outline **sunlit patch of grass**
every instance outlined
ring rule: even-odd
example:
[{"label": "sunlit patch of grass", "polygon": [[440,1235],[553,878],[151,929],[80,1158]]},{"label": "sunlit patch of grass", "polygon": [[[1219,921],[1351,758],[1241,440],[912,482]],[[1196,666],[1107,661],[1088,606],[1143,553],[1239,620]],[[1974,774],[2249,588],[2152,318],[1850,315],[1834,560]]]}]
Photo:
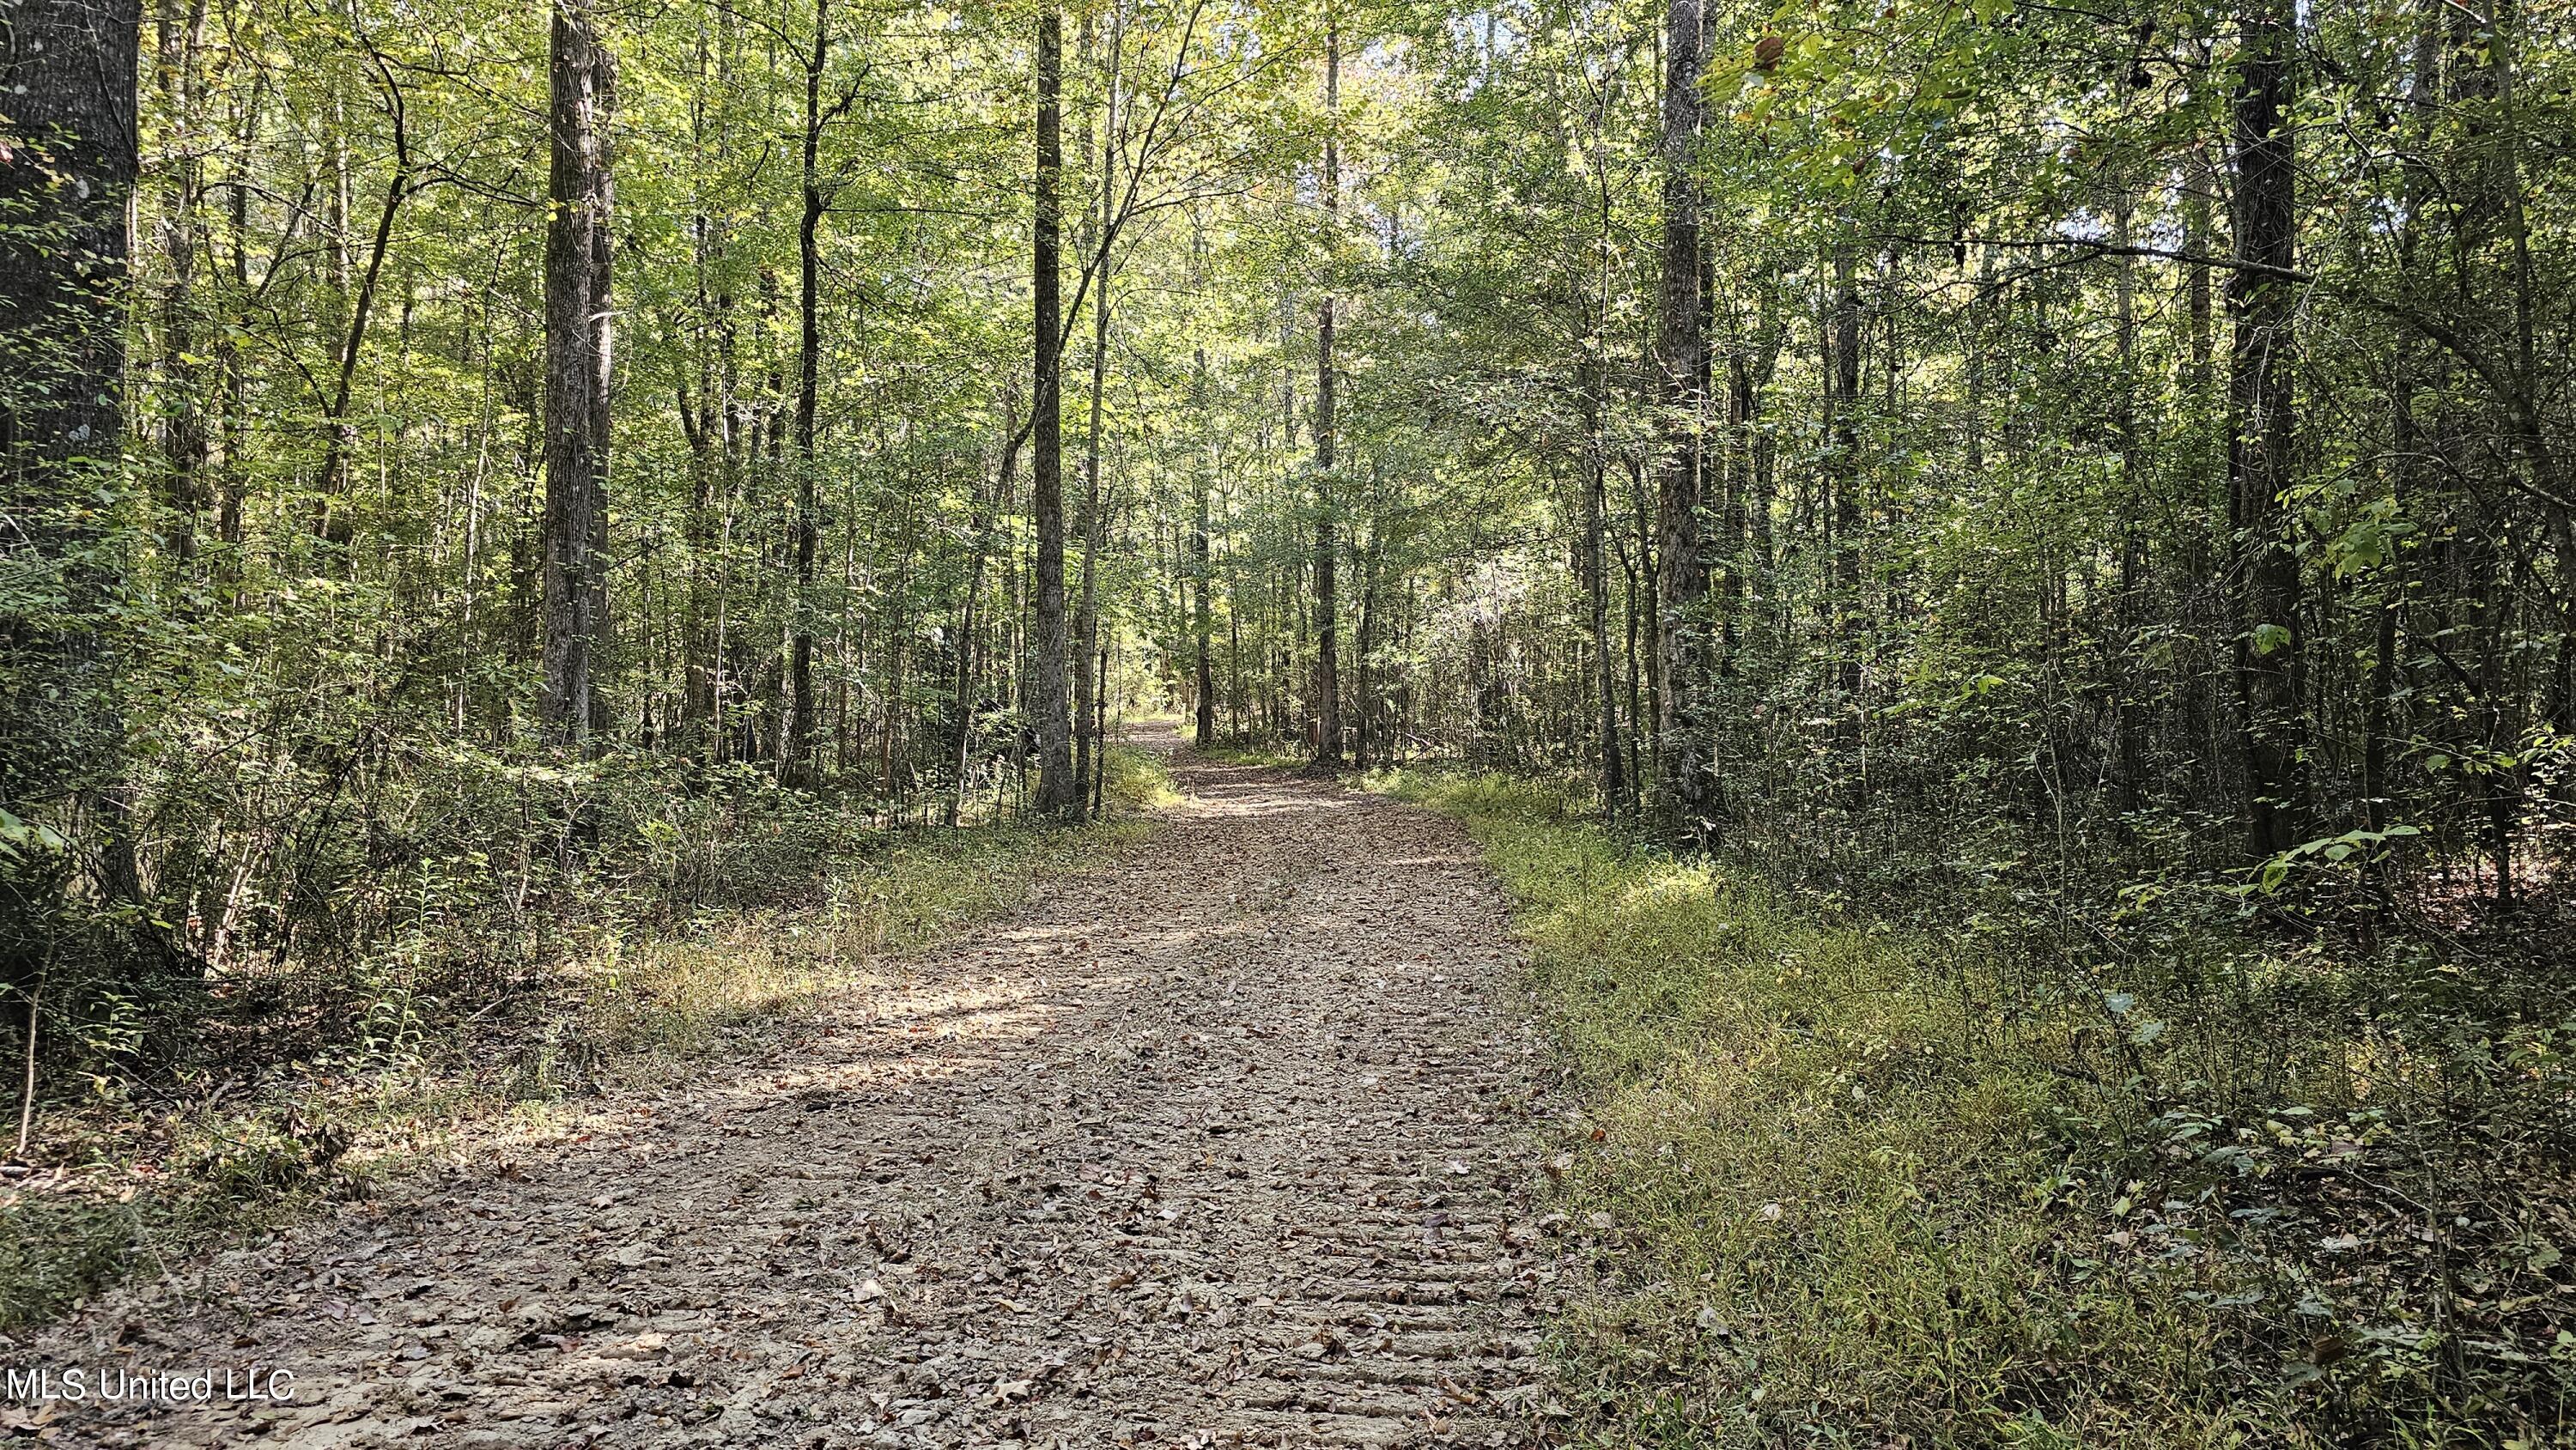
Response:
[{"label": "sunlit patch of grass", "polygon": [[1112,746],[1107,753],[1103,788],[1114,804],[1133,810],[1163,809],[1178,804],[1182,798],[1173,783],[1166,757],[1160,753],[1129,746]]},{"label": "sunlit patch of grass", "polygon": [[1594,1279],[1558,1327],[1568,1392],[1584,1442],[1601,1446],[1831,1444],[2183,1445],[2292,1442],[2268,1387],[2224,1380],[2204,1302],[2230,1290],[2215,1260],[2183,1259],[2140,1274],[2107,1267],[2101,1237],[2118,1227],[2053,1192],[2065,1146],[2053,1129],[2068,1088],[2028,1041],[2078,1030],[2078,1022],[2017,1023],[2019,1048],[2000,1045],[1918,943],[1638,845],[1584,819],[1558,785],[1489,775],[1404,772],[1374,775],[1371,786],[1460,816],[1519,906],[1517,926],[1535,948],[1529,978],[1570,1079],[1571,1111],[1555,1159],[1559,1243]]},{"label": "sunlit patch of grass", "polygon": [[1234,743],[1221,743],[1202,748],[1193,746],[1191,751],[1202,758],[1220,763],[1271,768],[1292,768],[1309,764],[1309,756],[1288,742],[1256,740]]},{"label": "sunlit patch of grass", "polygon": [[[1074,831],[1019,825],[927,834],[892,845],[863,868],[834,876],[825,903],[817,909],[744,914],[690,936],[648,944],[631,956],[593,968],[582,1018],[593,1025],[582,1037],[602,1051],[701,1050],[722,1027],[786,1010],[853,982],[875,961],[922,948],[1019,905],[1036,881],[1142,839],[1151,827],[1131,818]],[[1147,751],[1112,750],[1107,791],[1140,809],[1177,799],[1161,766]]]}]

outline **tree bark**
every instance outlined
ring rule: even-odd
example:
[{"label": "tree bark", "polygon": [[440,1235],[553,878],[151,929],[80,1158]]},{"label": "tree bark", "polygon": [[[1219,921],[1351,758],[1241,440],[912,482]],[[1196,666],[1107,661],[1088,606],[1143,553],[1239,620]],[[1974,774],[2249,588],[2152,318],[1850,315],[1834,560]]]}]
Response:
[{"label": "tree bark", "polygon": [[595,658],[607,633],[605,558],[612,327],[610,289],[612,185],[607,131],[613,108],[613,61],[597,39],[591,0],[557,0],[552,16],[550,57],[551,207],[545,255],[546,380],[540,719],[552,738],[588,750],[600,702]]},{"label": "tree bark", "polygon": [[1079,787],[1073,771],[1067,680],[1069,646],[1064,577],[1064,521],[1062,504],[1060,231],[1062,22],[1060,8],[1050,0],[1039,16],[1036,59],[1035,192],[1033,235],[1033,337],[1032,512],[1035,531],[1034,602],[1037,635],[1026,695],[1039,745],[1040,779],[1035,807],[1041,815],[1069,819],[1080,811]]},{"label": "tree bark", "polygon": [[1091,260],[1092,328],[1082,522],[1084,550],[1073,644],[1074,661],[1075,775],[1079,792],[1097,805],[1096,775],[1105,743],[1100,737],[1098,704],[1107,687],[1097,663],[1106,656],[1099,646],[1098,571],[1105,536],[1101,478],[1105,391],[1111,321],[1111,273],[1121,74],[1119,64],[1122,38],[1113,14],[1100,137],[1098,211],[1093,220],[1095,249]]},{"label": "tree bark", "polygon": [[[19,0],[0,52],[0,280],[0,514],[12,522],[0,546],[0,568],[58,580],[60,602],[43,618],[0,612],[0,657],[11,661],[0,703],[0,808],[27,820],[83,800],[99,808],[109,835],[96,854],[107,895],[130,900],[138,894],[116,803],[123,744],[115,662],[95,621],[116,592],[97,543],[95,493],[118,488],[129,252],[128,204],[138,176],[137,97],[141,0]],[[68,863],[70,857],[31,852],[0,858],[12,881],[0,897],[9,918],[33,909],[50,894],[25,878]],[[42,949],[25,924],[0,918],[0,970],[32,969]]]},{"label": "tree bark", "polygon": [[1343,756],[1337,656],[1337,550],[1334,486],[1337,443],[1335,348],[1336,299],[1332,291],[1333,249],[1337,246],[1339,221],[1338,90],[1340,52],[1337,20],[1328,21],[1326,63],[1326,132],[1323,156],[1322,193],[1325,217],[1327,289],[1318,309],[1318,392],[1316,404],[1313,614],[1317,646],[1312,711],[1316,723],[1315,758],[1319,764],[1339,764]]},{"label": "tree bark", "polygon": [[2239,266],[2228,278],[2226,294],[2232,329],[2230,368],[2229,508],[2237,589],[2235,669],[2244,813],[2251,852],[2270,856],[2298,844],[2304,825],[2305,788],[2300,709],[2304,639],[2299,603],[2300,575],[2282,495],[2291,482],[2296,442],[2293,403],[2294,295],[2284,274],[2294,265],[2293,35],[2288,0],[2249,0],[2239,16],[2242,30],[2233,103],[2234,243]]},{"label": "tree bark", "polygon": [[800,269],[798,391],[795,405],[796,489],[793,622],[788,665],[788,727],[778,773],[783,782],[810,784],[814,775],[812,748],[816,702],[812,676],[813,646],[812,597],[819,532],[815,447],[819,393],[819,227],[829,204],[819,171],[820,138],[826,119],[822,104],[822,77],[829,58],[828,0],[816,0],[810,50],[805,68],[804,122],[801,147],[801,209],[798,235]]},{"label": "tree bark", "polygon": [[[1377,687],[1373,662],[1376,647],[1380,552],[1384,524],[1382,517],[1372,515],[1366,544],[1358,546],[1362,571],[1362,588],[1357,623],[1354,669],[1356,685],[1353,713],[1354,759],[1361,770],[1369,767],[1373,760],[1391,755],[1380,741],[1372,741]],[[1378,745],[1378,755],[1372,756],[1372,744]]]},{"label": "tree bark", "polygon": [[[1205,468],[1194,471],[1190,552],[1193,590],[1193,631],[1195,646],[1195,743],[1202,748],[1212,746],[1215,738],[1215,707],[1213,698],[1211,581],[1210,493],[1212,475],[1219,461],[1212,440]],[[1206,351],[1202,346],[1194,351],[1194,393],[1201,426],[1209,424]]]},{"label": "tree bark", "polygon": [[[2149,663],[2138,644],[2152,617],[2147,596],[2149,566],[2137,397],[2137,331],[2134,258],[2123,256],[2115,262],[2116,375],[2114,379],[2113,422],[2120,463],[2118,624],[2120,628],[2113,678],[2117,760],[2114,776],[2124,807],[2135,809],[2142,801],[2146,781]],[[2114,208],[2114,237],[2119,246],[2131,244],[2132,204],[2124,186]]]}]

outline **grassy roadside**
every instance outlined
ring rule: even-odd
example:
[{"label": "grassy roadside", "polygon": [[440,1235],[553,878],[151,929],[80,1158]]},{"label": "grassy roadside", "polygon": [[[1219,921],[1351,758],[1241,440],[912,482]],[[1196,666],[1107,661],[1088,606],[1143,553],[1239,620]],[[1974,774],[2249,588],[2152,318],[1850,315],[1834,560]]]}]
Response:
[{"label": "grassy roadside", "polygon": [[411,982],[337,1047],[243,1083],[225,1077],[186,1097],[102,1078],[88,1102],[50,1105],[34,1123],[40,1170],[0,1187],[0,1329],[45,1322],[126,1273],[155,1270],[229,1238],[263,1232],[326,1201],[369,1196],[386,1180],[482,1136],[540,1134],[574,1102],[616,1085],[642,1082],[745,1041],[771,1020],[829,993],[866,988],[902,956],[1014,909],[1038,882],[1141,842],[1152,828],[1134,813],[1174,799],[1161,758],[1123,747],[1110,754],[1107,791],[1128,813],[1075,830],[1014,822],[890,837],[864,852],[821,863],[808,901],[704,912],[660,934],[593,933],[526,991],[470,1009],[441,1000],[433,982]]},{"label": "grassy roadside", "polygon": [[[1558,1045],[1571,1113],[1552,1165],[1564,1253],[1594,1284],[1559,1326],[1572,1436],[1594,1446],[1910,1445],[1914,1446],[2539,1445],[2529,1431],[2467,1429],[2409,1377],[2428,1340],[2370,1344],[2371,1323],[2404,1323],[2398,1288],[2358,1311],[2373,1282],[2342,1234],[2302,1261],[2254,1252],[2267,1223],[2315,1240],[2291,1189],[2357,1149],[2288,1108],[2265,1126],[2236,1128],[2170,1111],[2143,1124],[2111,1121],[2122,1094],[2061,1070],[2107,1032],[2102,999],[2006,1014],[1969,953],[1638,847],[1573,814],[1561,786],[1492,776],[1395,771],[1369,784],[1462,818],[1515,899],[1535,956],[1530,981]],[[2120,1154],[2142,1138],[2170,1178]]]}]

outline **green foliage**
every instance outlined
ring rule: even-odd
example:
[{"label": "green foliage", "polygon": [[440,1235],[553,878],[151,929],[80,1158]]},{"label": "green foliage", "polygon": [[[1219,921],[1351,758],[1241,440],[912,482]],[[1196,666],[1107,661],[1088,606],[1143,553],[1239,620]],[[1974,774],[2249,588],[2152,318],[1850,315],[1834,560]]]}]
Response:
[{"label": "green foliage", "polygon": [[[2496,1171],[2465,1192],[2440,1144],[2471,1122],[2482,1135],[2538,1130],[2547,1100],[2570,1087],[2554,1028],[2441,1047],[2417,1035],[2462,1002],[2419,1016],[2393,1005],[2356,1035],[2344,1010],[2445,979],[2421,962],[2350,963],[2333,1008],[2314,1000],[2324,962],[2292,969],[2266,988],[2190,977],[2265,971],[2259,946],[2211,939],[2138,990],[2108,990],[2094,974],[2037,984],[2014,959],[2027,941],[1978,914],[1945,939],[1770,884],[1746,863],[1676,861],[1585,820],[1582,800],[1550,781],[1414,772],[1379,778],[1378,786],[1461,815],[1514,896],[1535,955],[1531,980],[1569,1075],[1553,1228],[1569,1259],[1597,1276],[1559,1336],[1593,1444],[2329,1444],[2379,1436],[2467,1446],[2555,1426],[2570,1367],[2559,1361],[2553,1270],[2566,1224],[2548,1180]],[[2436,1234],[2481,1242],[2479,1303],[2524,1302],[2479,1332],[2500,1337],[2462,1357],[2446,1282],[2422,1253]],[[2292,1070],[2261,1085],[2243,1079],[2287,1049]],[[2422,1075],[2426,1094],[2390,1090],[2394,1072]],[[2522,1084],[2494,1071],[2498,1053],[2526,1066]]]},{"label": "green foliage", "polygon": [[[52,1096],[35,1122],[38,1149],[62,1170],[0,1186],[0,1326],[43,1321],[135,1263],[234,1239],[330,1197],[364,1196],[373,1180],[472,1137],[477,1124],[653,1075],[659,1062],[722,1050],[768,1019],[832,992],[864,989],[886,961],[1017,906],[1037,879],[1139,841],[1150,827],[1137,818],[1076,829],[1011,823],[895,834],[857,829],[847,815],[746,774],[737,799],[689,801],[641,786],[632,761],[584,771],[522,773],[518,786],[551,788],[589,813],[598,846],[548,870],[526,859],[495,873],[465,857],[422,863],[421,886],[362,961],[343,969],[238,971],[200,1002],[172,1053],[143,1057],[133,1019],[151,1005],[60,982],[46,1000],[46,1032],[83,1071],[82,1094]],[[1162,804],[1170,787],[1157,757],[1121,748],[1113,754],[1112,795],[1127,810]],[[134,1074],[148,1070],[149,1098],[176,1108],[145,1112]]]}]

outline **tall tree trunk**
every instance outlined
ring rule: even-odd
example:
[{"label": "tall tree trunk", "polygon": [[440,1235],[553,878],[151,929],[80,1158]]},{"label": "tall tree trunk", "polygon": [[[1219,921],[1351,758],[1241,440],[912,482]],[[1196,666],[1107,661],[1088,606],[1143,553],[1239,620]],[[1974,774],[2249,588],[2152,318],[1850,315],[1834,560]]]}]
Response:
[{"label": "tall tree trunk", "polygon": [[2252,852],[2268,856],[2297,844],[2304,826],[2305,783],[2300,716],[2304,641],[2299,598],[2299,569],[2282,494],[2291,481],[2296,440],[2293,402],[2294,294],[2287,274],[2294,264],[2293,37],[2288,0],[2248,0],[2240,15],[2242,33],[2233,106],[2235,268],[2225,289],[2232,327],[2228,480],[2237,590],[2235,670],[2244,810]]},{"label": "tall tree trunk", "polygon": [[1071,750],[1067,678],[1069,645],[1064,578],[1064,522],[1062,505],[1060,232],[1062,23],[1059,5],[1049,0],[1039,16],[1036,59],[1035,192],[1033,235],[1033,335],[1032,510],[1035,533],[1034,587],[1037,636],[1027,684],[1027,707],[1034,717],[1041,766],[1036,808],[1043,815],[1070,819],[1081,807]]},{"label": "tall tree trunk", "polygon": [[1372,763],[1372,726],[1377,688],[1373,668],[1377,628],[1377,608],[1382,518],[1372,515],[1366,544],[1359,547],[1363,573],[1354,654],[1356,687],[1352,713],[1356,764],[1364,770]]},{"label": "tall tree trunk", "polygon": [[1607,401],[1596,391],[1595,445],[1583,491],[1582,562],[1589,614],[1589,630],[1593,654],[1596,721],[1595,741],[1605,820],[1615,823],[1625,806],[1627,784],[1618,731],[1618,688],[1609,620],[1606,548],[1606,442],[1600,438],[1599,415]]},{"label": "tall tree trunk", "polygon": [[[1212,438],[1206,466],[1193,472],[1190,554],[1193,591],[1193,631],[1195,646],[1195,743],[1203,749],[1215,743],[1215,707],[1213,697],[1211,583],[1210,495],[1212,476],[1219,462]],[[1194,399],[1201,427],[1208,426],[1207,364],[1204,346],[1194,350]]]},{"label": "tall tree trunk", "polygon": [[1699,190],[1692,172],[1701,120],[1699,91],[1701,18],[1698,0],[1669,0],[1666,21],[1666,64],[1661,114],[1662,218],[1656,349],[1656,401],[1663,415],[1657,482],[1657,601],[1659,655],[1657,828],[1670,839],[1704,840],[1709,830],[1712,779],[1699,698],[1705,675],[1705,621],[1699,618],[1708,586],[1699,517],[1701,487],[1698,433],[1707,350],[1702,325]]},{"label": "tall tree trunk", "polygon": [[[0,702],[0,807],[31,822],[50,814],[74,832],[85,808],[102,818],[107,835],[95,854],[105,895],[131,901],[140,896],[117,796],[122,738],[115,665],[98,622],[116,589],[96,543],[94,494],[118,488],[129,248],[127,209],[138,176],[137,92],[141,0],[19,0],[0,48],[0,133],[17,152],[0,164],[0,352],[0,511],[12,524],[0,547],[0,567],[59,594],[44,618],[0,612],[0,657],[10,661]],[[76,855],[34,851],[0,855],[0,972],[17,981],[39,964],[46,922],[8,920],[43,908]]]},{"label": "tall tree trunk", "polygon": [[1757,359],[1747,411],[1747,511],[1748,606],[1754,612],[1757,637],[1766,649],[1777,644],[1786,623],[1779,609],[1773,515],[1776,491],[1777,434],[1767,417],[1770,390],[1787,332],[1779,310],[1779,269],[1766,267],[1757,289]]},{"label": "tall tree trunk", "polygon": [[610,216],[613,198],[607,133],[613,102],[612,57],[598,44],[590,0],[557,0],[552,19],[550,80],[551,210],[545,255],[546,401],[541,721],[556,739],[587,749],[599,698],[594,659],[606,634],[605,544],[611,359]]},{"label": "tall tree trunk", "polygon": [[197,153],[199,124],[198,63],[206,16],[205,0],[164,0],[157,22],[160,84],[170,132],[169,183],[161,231],[165,276],[161,370],[168,419],[164,450],[168,471],[167,505],[172,513],[168,540],[171,556],[183,566],[194,557],[199,516],[204,506],[211,439],[198,347],[195,285],[204,166]]},{"label": "tall tree trunk", "polygon": [[[684,695],[685,738],[692,749],[704,744],[709,763],[721,762],[725,562],[723,555],[734,499],[739,496],[745,428],[741,401],[734,293],[726,264],[732,225],[707,192],[722,183],[702,176],[696,230],[697,294],[708,356],[701,359],[700,427],[702,450],[712,456],[695,481],[686,530],[690,548],[688,674]],[[726,27],[711,48],[702,34],[694,124],[703,130],[708,125],[706,91],[727,94],[734,80],[737,40]],[[713,125],[715,174],[720,177],[731,158],[731,127],[719,116]],[[707,292],[711,273],[717,274],[712,299]]]},{"label": "tall tree trunk", "polygon": [[814,646],[812,598],[819,531],[815,448],[819,392],[819,229],[829,203],[819,170],[819,147],[826,118],[822,102],[822,79],[829,57],[828,0],[816,0],[810,50],[806,60],[801,175],[798,390],[795,404],[796,494],[792,635],[788,651],[787,728],[778,772],[783,781],[809,784],[815,774],[812,758],[816,698],[812,678]]},{"label": "tall tree trunk", "polygon": [[1829,386],[1831,414],[1829,479],[1833,492],[1833,607],[1836,666],[1835,739],[1842,750],[1857,755],[1862,741],[1862,684],[1861,625],[1868,608],[1862,593],[1862,544],[1861,469],[1857,423],[1862,373],[1862,317],[1852,252],[1848,244],[1838,249],[1834,260]]},{"label": "tall tree trunk", "polygon": [[1337,439],[1335,356],[1335,297],[1332,291],[1339,222],[1338,88],[1340,51],[1337,18],[1328,20],[1326,64],[1326,132],[1323,158],[1322,193],[1325,215],[1327,289],[1318,310],[1318,392],[1316,405],[1313,606],[1317,651],[1312,694],[1316,734],[1315,758],[1319,763],[1338,764],[1343,756],[1337,653],[1337,558],[1335,480]]},{"label": "tall tree trunk", "polygon": [[[217,498],[214,507],[217,537],[228,545],[239,545],[242,535],[242,509],[248,481],[245,452],[250,379],[237,329],[226,328],[216,342],[215,357],[222,379],[222,418],[217,440],[221,456],[213,470]],[[224,207],[230,230],[227,274],[235,297],[250,293],[250,188],[232,187]],[[258,145],[267,91],[267,71],[254,72],[248,96],[240,103],[230,138],[241,154],[250,155]],[[228,557],[221,566],[228,578],[238,567],[237,558]]]},{"label": "tall tree trunk", "polygon": [[[2140,640],[2152,617],[2147,594],[2149,566],[2137,401],[2137,334],[2134,259],[2124,255],[2115,261],[2116,376],[2114,380],[2113,425],[2120,461],[2118,639],[2115,649],[2116,783],[2124,805],[2132,810],[2141,802],[2146,775],[2149,667]],[[2114,206],[2114,240],[2126,247],[2131,242],[2132,204],[2124,186]]]},{"label": "tall tree trunk", "polygon": [[[1614,270],[1618,265],[1615,200],[1606,129],[1613,95],[1606,87],[1592,119],[1590,150],[1597,188],[1596,264],[1586,385],[1589,457],[1583,504],[1582,565],[1586,578],[1595,669],[1596,712],[1595,741],[1605,821],[1615,824],[1626,810],[1632,778],[1622,752],[1618,719],[1618,678],[1609,629],[1607,474],[1613,447],[1609,431],[1612,390],[1611,333],[1614,317]],[[1627,659],[1632,682],[1634,675],[1636,599],[1627,599]]]},{"label": "tall tree trunk", "polygon": [[1106,741],[1099,738],[1099,704],[1107,685],[1096,665],[1106,654],[1099,648],[1098,569],[1105,536],[1101,478],[1104,399],[1111,320],[1111,275],[1121,75],[1119,65],[1122,40],[1118,17],[1113,13],[1100,136],[1098,210],[1093,222],[1094,252],[1091,261],[1093,321],[1084,470],[1083,559],[1074,641],[1075,781],[1096,783],[1086,793],[1097,807],[1096,776]]},{"label": "tall tree trunk", "polygon": [[[2233,772],[2232,747],[2221,738],[2219,690],[2231,667],[2221,661],[2218,642],[2232,634],[2218,576],[2216,520],[2223,516],[2225,471],[2220,443],[2224,409],[2216,394],[2213,268],[2198,261],[2183,266],[2184,356],[2181,363],[2181,475],[2187,482],[2183,530],[2175,570],[2181,619],[2189,635],[2209,642],[2192,667],[2178,671],[2180,692],[2178,729],[2190,764],[2185,787],[2208,797],[2225,796]],[[2213,196],[2218,187],[2217,172],[2204,147],[2195,147],[2186,159],[2178,201],[2183,249],[2193,256],[2208,256],[2214,244]]]},{"label": "tall tree trunk", "polygon": [[730,294],[716,297],[711,385],[701,399],[701,455],[695,468],[685,532],[690,552],[686,628],[686,675],[683,704],[684,734],[692,750],[713,738],[722,670],[719,622],[722,590],[720,516],[736,492],[742,443]]}]

